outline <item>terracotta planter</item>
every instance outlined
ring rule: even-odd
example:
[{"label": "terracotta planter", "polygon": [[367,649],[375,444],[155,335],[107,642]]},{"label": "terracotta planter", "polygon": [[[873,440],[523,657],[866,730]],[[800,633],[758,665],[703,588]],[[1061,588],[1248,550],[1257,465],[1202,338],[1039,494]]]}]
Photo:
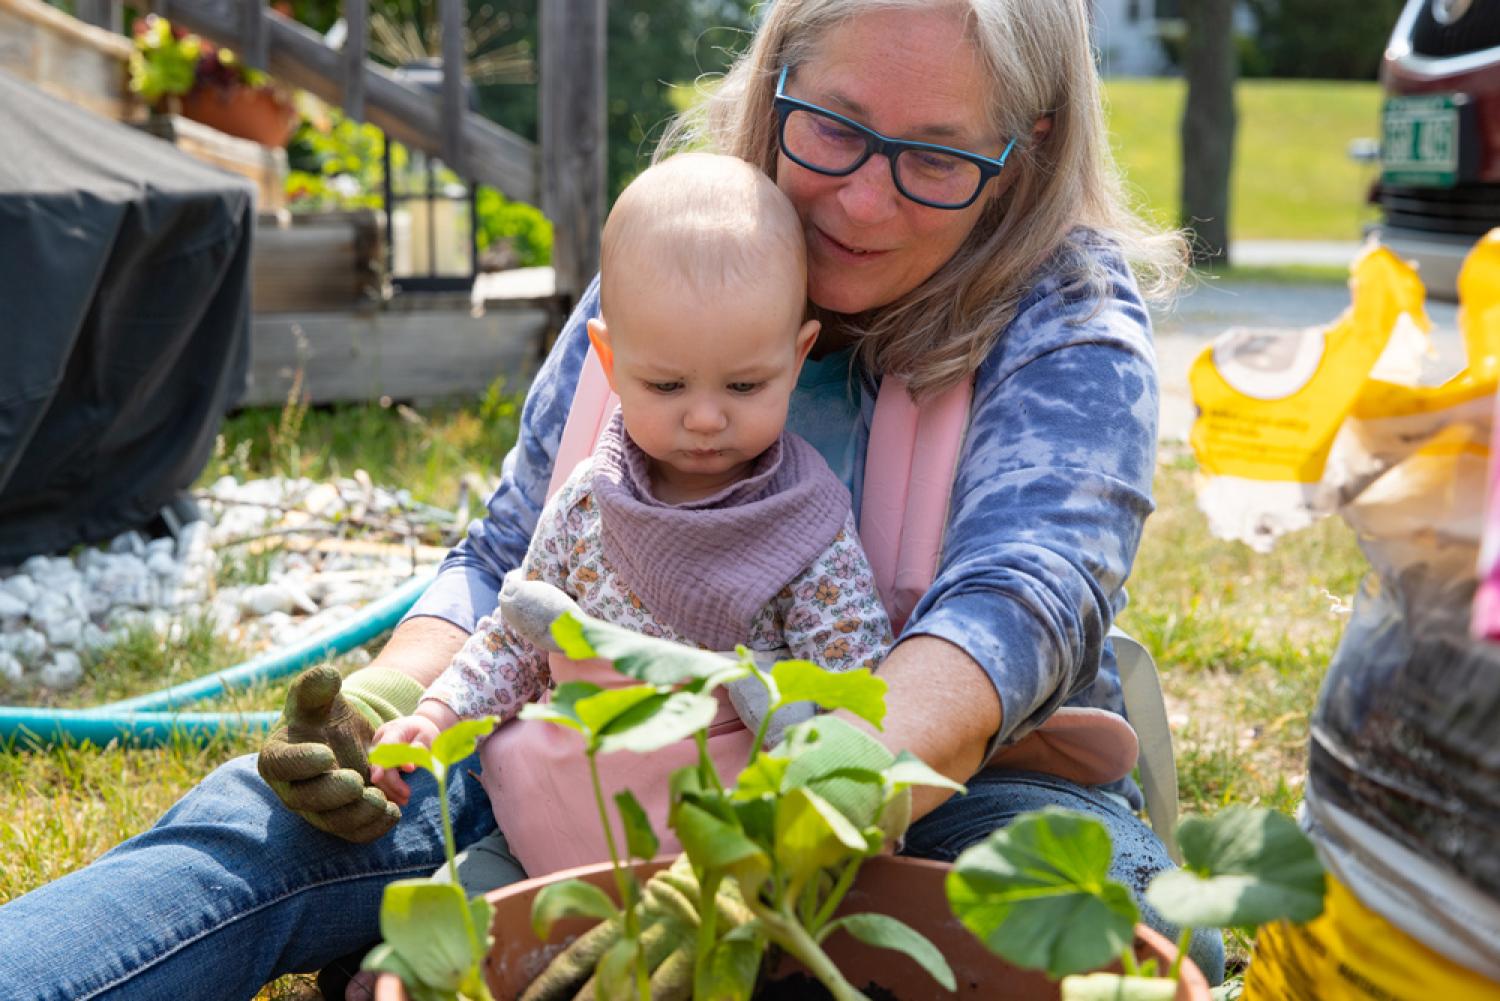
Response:
[{"label": "terracotta planter", "polygon": [[[1059,987],[1038,973],[1018,970],[988,952],[950,913],[942,884],[950,866],[942,863],[884,856],[866,863],[840,911],[889,913],[918,929],[936,944],[953,968],[959,986],[955,995],[946,995],[915,963],[897,953],[868,947],[845,935],[835,935],[826,943],[829,956],[843,971],[859,971],[848,978],[858,988],[877,982],[905,1001],[946,996],[977,999],[1003,996],[1012,1001],[1056,1001]],[[559,950],[593,924],[586,919],[560,922],[549,942],[539,942],[531,931],[530,914],[533,896],[544,884],[563,878],[581,878],[614,894],[608,864],[582,867],[494,891],[488,896],[496,908],[493,931],[496,942],[487,964],[488,983],[497,1001],[513,1001]],[[1176,952],[1172,943],[1143,925],[1137,925],[1135,946],[1138,959],[1156,958],[1160,969],[1166,969]],[[1175,1001],[1210,1001],[1205,976],[1186,960]],[[406,1001],[407,995],[397,977],[382,975],[376,990],[376,1001]],[[661,860],[635,867],[641,880],[669,863]],[[799,968],[789,962],[771,973],[775,977]]]},{"label": "terracotta planter", "polygon": [[229,135],[254,141],[266,146],[278,148],[285,146],[297,125],[297,110],[273,90],[240,86],[226,88],[201,85],[181,98],[181,114]]}]

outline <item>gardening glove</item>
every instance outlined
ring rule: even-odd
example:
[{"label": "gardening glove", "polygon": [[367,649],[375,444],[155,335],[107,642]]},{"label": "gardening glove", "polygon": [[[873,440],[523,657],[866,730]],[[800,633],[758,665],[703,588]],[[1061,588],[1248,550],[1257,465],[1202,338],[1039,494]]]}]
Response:
[{"label": "gardening glove", "polygon": [[[647,881],[636,909],[641,931],[641,945],[650,974],[650,990],[653,1001],[686,1001],[692,996],[695,948],[699,922],[699,886],[688,859],[683,855],[668,869],[658,873]],[[619,921],[604,921],[576,940],[535,979],[522,996],[520,1001],[610,1001],[599,996],[595,968],[601,958],[621,937],[622,927]],[[716,897],[716,936],[722,939],[723,934],[754,919],[733,878],[725,878]]]},{"label": "gardening glove", "polygon": [[384,835],[400,818],[400,809],[369,783],[368,747],[376,728],[382,723],[413,712],[423,687],[403,673],[388,668],[365,668],[345,681],[333,666],[321,665],[304,670],[289,686],[282,716],[267,738],[258,755],[258,772],[284,804],[319,829],[353,843],[368,843]]}]

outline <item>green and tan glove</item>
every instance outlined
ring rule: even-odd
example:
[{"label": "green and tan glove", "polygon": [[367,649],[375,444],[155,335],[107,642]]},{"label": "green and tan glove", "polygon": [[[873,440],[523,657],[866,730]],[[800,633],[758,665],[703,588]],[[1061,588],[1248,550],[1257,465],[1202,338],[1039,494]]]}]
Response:
[{"label": "green and tan glove", "polygon": [[398,822],[401,810],[369,783],[367,748],[376,728],[382,723],[413,712],[420,697],[423,686],[399,671],[376,667],[361,669],[345,680],[332,665],[320,665],[305,670],[290,684],[282,716],[267,738],[258,755],[258,772],[284,804],[319,829],[353,843],[367,843],[380,838]]}]

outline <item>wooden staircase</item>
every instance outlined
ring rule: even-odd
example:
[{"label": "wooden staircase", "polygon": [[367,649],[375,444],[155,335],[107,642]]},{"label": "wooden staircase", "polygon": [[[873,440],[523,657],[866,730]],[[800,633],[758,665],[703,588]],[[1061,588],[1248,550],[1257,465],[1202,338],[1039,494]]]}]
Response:
[{"label": "wooden staircase", "polygon": [[[343,0],[348,33],[342,48],[332,48],[321,35],[268,7],[263,0],[146,0],[147,8],[239,54],[245,62],[342,108],[352,119],[374,123],[392,139],[440,159],[464,178],[495,187],[509,198],[539,205],[554,223],[554,265],[558,295],[569,304],[597,271],[599,230],[603,219],[606,144],[604,136],[605,0],[539,0],[540,147],[465,108],[464,55],[462,49],[463,0],[437,0],[443,39],[442,82],[440,94],[407,82],[368,58],[368,0]],[[102,28],[118,30],[122,0],[74,0],[79,17]]]},{"label": "wooden staircase", "polygon": [[[330,47],[320,35],[254,0],[147,0],[150,9],[240,55],[244,61],[380,127],[390,138],[439,158],[463,177],[495,187],[510,198],[539,204],[554,223],[554,267],[512,277],[482,276],[471,295],[384,297],[368,273],[369,241],[380,238],[373,220],[297,218],[293,224],[257,228],[251,386],[245,404],[280,404],[294,391],[316,403],[387,398],[420,400],[481,391],[502,373],[517,388],[539,359],[539,349],[597,270],[598,236],[604,205],[604,0],[540,0],[540,147],[466,109],[459,24],[462,0],[437,0],[446,44],[442,87],[438,94],[403,80],[367,58],[368,0],[343,0],[348,36],[342,48]],[[130,42],[120,35],[121,0],[73,0],[78,20],[37,0],[0,0],[0,66],[59,96],[119,120],[133,115],[124,77]],[[215,134],[227,150],[237,143],[282,164],[240,170],[262,185],[261,205],[276,208],[285,153]],[[297,283],[282,281],[288,268],[306,270]],[[187,133],[204,127],[183,121]]]}]

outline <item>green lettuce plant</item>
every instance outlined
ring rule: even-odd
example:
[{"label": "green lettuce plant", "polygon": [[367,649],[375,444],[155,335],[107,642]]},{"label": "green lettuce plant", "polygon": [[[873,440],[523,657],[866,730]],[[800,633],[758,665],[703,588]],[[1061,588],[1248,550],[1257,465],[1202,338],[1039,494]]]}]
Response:
[{"label": "green lettuce plant", "polygon": [[[821,945],[836,932],[909,955],[949,991],[955,986],[952,971],[934,945],[901,921],[882,914],[835,915],[863,863],[906,829],[910,788],[916,784],[962,789],[908,753],[893,755],[870,734],[838,718],[823,715],[789,728],[775,749],[761,750],[772,713],[798,701],[848,712],[879,727],[885,711],[885,683],[864,670],[835,674],[806,661],[782,661],[763,671],[743,647],[734,659],[644,636],[572,613],[553,623],[552,634],[569,658],[604,658],[638,684],[608,689],[579,681],[561,685],[548,703],[526,706],[521,717],[573,729],[582,735],[621,906],[593,886],[570,880],[546,887],[534,901],[533,924],[543,939],[561,916],[599,917],[604,927],[577,942],[593,962],[593,990],[600,998],[651,997],[653,967],[662,954],[646,924],[652,917],[626,861],[653,857],[660,842],[642,808],[627,791],[615,798],[626,847],[618,845],[598,778],[597,756],[620,750],[649,752],[689,737],[698,743],[698,762],[672,775],[669,825],[685,850],[674,871],[689,903],[685,921],[654,922],[654,927],[678,927],[692,937],[685,950],[675,950],[696,998],[749,999],[769,943],[798,959],[840,1001],[863,998],[828,958]],[[707,731],[719,708],[714,689],[751,676],[765,688],[770,705],[741,773],[726,786],[708,753]],[[566,952],[542,978],[550,992],[526,996],[570,996],[578,970],[556,970],[570,958]]]},{"label": "green lettuce plant", "polygon": [[493,1001],[483,974],[483,961],[494,941],[489,932],[495,908],[481,896],[469,899],[459,883],[455,860],[455,845],[447,795],[446,777],[449,769],[473,753],[479,740],[493,729],[497,719],[489,717],[461,722],[439,734],[429,749],[405,744],[382,744],[370,750],[370,763],[391,769],[413,764],[432,773],[436,781],[449,878],[449,883],[436,883],[426,879],[397,880],[386,887],[379,916],[383,941],[365,957],[361,968],[400,976],[414,1001]]},{"label": "green lettuce plant", "polygon": [[[1041,970],[1061,980],[1062,1001],[1165,1001],[1173,996],[1193,929],[1252,927],[1278,920],[1309,921],[1322,912],[1325,877],[1312,844],[1289,818],[1272,810],[1231,807],[1211,818],[1186,818],[1177,829],[1184,868],[1158,874],[1147,887],[1146,899],[1165,919],[1181,927],[1176,958],[1164,975],[1150,962],[1138,967],[1131,944],[1139,911],[1127,888],[1107,877],[1113,849],[1104,824],[1081,813],[1051,808],[1025,815],[959,856],[947,880],[947,895],[955,915],[991,950],[1016,966]],[[1125,975],[1092,972],[1119,958]]]}]

